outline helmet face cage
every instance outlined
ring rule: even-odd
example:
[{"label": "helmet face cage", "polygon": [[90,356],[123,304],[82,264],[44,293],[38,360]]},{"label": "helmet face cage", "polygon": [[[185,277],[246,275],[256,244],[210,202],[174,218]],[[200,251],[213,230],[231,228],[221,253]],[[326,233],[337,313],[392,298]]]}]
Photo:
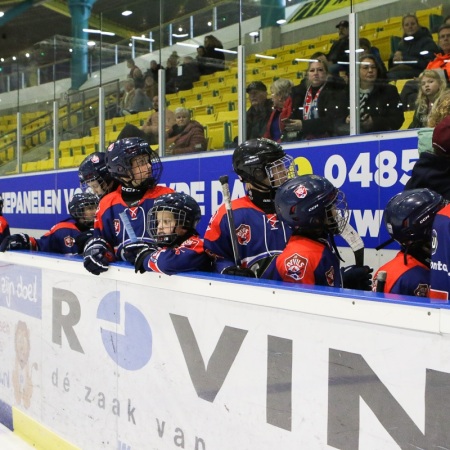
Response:
[{"label": "helmet face cage", "polygon": [[270,183],[270,188],[276,189],[289,179],[294,178],[294,168],[293,157],[286,155],[281,158],[269,163],[265,167],[266,172]]},{"label": "helmet face cage", "polygon": [[177,227],[187,228],[186,223],[186,212],[172,206],[168,206],[163,204],[163,205],[154,206],[148,213],[148,223],[147,230],[151,237],[158,243],[166,246],[170,246],[178,239]]},{"label": "helmet face cage", "polygon": [[68,209],[70,214],[76,222],[85,226],[93,226],[95,217],[95,213],[98,207],[99,199],[96,195],[87,193],[81,194],[75,194],[72,199],[69,203]]},{"label": "helmet face cage", "polygon": [[325,207],[325,222],[327,230],[332,234],[338,235],[342,233],[344,229],[347,224],[349,217],[348,205],[343,192],[337,189],[337,192],[332,203]]},{"label": "helmet face cage", "polygon": [[105,161],[105,154],[100,152],[94,152],[86,157],[84,161],[80,164],[78,173],[80,184],[80,186],[84,192],[96,194],[101,197],[111,191],[110,186],[112,182],[112,178],[108,171]]},{"label": "helmet face cage", "polygon": [[[106,159],[107,168],[112,176],[120,181],[120,183],[127,187],[140,188],[145,187],[150,188],[156,185],[160,180],[162,173],[162,164],[158,154],[151,149],[147,142],[139,138],[127,138],[112,143],[108,148]],[[151,168],[149,171],[147,164],[140,164],[135,168],[133,174],[133,160],[140,156],[147,156]],[[135,175],[139,173],[143,175],[139,181]]]}]

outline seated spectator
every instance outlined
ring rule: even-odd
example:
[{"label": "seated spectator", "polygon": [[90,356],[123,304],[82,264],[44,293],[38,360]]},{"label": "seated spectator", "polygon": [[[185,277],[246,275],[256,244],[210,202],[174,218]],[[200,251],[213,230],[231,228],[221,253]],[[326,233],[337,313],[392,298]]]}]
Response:
[{"label": "seated spectator", "polygon": [[207,69],[205,69],[206,65],[205,54],[206,56],[206,51],[205,47],[202,45],[198,47],[197,48],[197,54],[196,59],[201,75],[207,74],[206,73]]},{"label": "seated spectator", "polygon": [[338,75],[340,71],[348,74],[349,70],[348,61],[349,63],[349,22],[346,20],[342,20],[335,26],[338,30],[338,40],[333,43],[328,54],[327,53],[327,58],[329,65],[329,72],[333,75]]},{"label": "seated spectator", "polygon": [[93,226],[95,215],[99,202],[98,196],[90,193],[80,193],[73,196],[68,205],[68,210],[71,217],[64,220],[56,224],[47,232],[44,235],[37,239],[24,233],[10,235],[3,240],[0,246],[0,253],[9,250],[28,250],[55,253],[70,255],[75,255],[83,252],[83,248],[78,245],[77,238]]},{"label": "seated spectator", "polygon": [[[380,78],[380,69],[374,56],[370,55],[363,55],[360,60],[360,92],[359,99],[360,121],[360,132],[364,133],[384,131],[397,130],[401,127],[404,121],[404,114],[402,108],[401,101],[397,89],[394,85],[388,84],[386,80]],[[350,122],[350,116],[345,119],[347,127]],[[338,134],[348,134],[348,127],[346,131]],[[342,130],[346,128],[342,127]]]},{"label": "seated spectator", "polygon": [[121,114],[126,115],[133,114],[144,111],[148,111],[152,105],[152,100],[147,95],[145,90],[141,88],[136,88],[135,91],[135,95],[134,95],[129,109],[123,109]]},{"label": "seated spectator", "polygon": [[360,38],[359,41],[359,46],[363,51],[361,55],[360,53],[360,58],[363,54],[365,55],[369,54],[375,56],[376,59],[380,68],[382,69],[382,73],[380,78],[386,78],[387,72],[386,66],[385,65],[381,57],[380,52],[378,48],[371,45],[369,39],[365,38]]},{"label": "seated spectator", "polygon": [[[401,249],[393,259],[381,266],[374,276],[372,290],[381,292],[422,297],[428,297],[430,285],[430,270],[432,226],[435,215],[446,203],[442,196],[426,188],[403,191],[389,200],[384,213],[384,222],[391,238],[382,247],[394,240],[400,244]],[[377,286],[377,276],[380,271],[386,272],[386,281],[383,291]]]},{"label": "seated spectator", "polygon": [[197,152],[204,151],[207,149],[207,141],[204,134],[204,127],[198,122],[190,118],[190,110],[180,107],[175,110],[175,124],[169,131],[167,135],[166,148],[166,155],[174,155]]},{"label": "seated spectator", "polygon": [[404,35],[395,52],[390,58],[389,63],[389,69],[387,76],[389,80],[405,79],[417,77],[427,66],[434,56],[439,50],[431,35],[430,31],[425,27],[421,27],[416,16],[412,14],[406,14],[402,20],[402,24]]},{"label": "seated spectator", "polygon": [[266,127],[264,137],[272,140],[276,142],[280,142],[283,140],[283,136],[285,132],[285,121],[290,118],[292,111],[292,102],[291,93],[293,86],[293,82],[287,79],[279,78],[270,86],[273,108],[272,112]]},{"label": "seated spectator", "polygon": [[124,253],[128,260],[135,266],[136,272],[144,273],[148,271],[169,274],[173,274],[197,270],[212,271],[212,258],[204,251],[203,242],[198,233],[196,227],[201,218],[201,211],[197,202],[190,196],[184,193],[173,192],[175,193],[165,194],[157,198],[148,214],[147,231],[154,240],[157,248],[142,249],[134,243],[125,246]]},{"label": "seated spectator", "polygon": [[335,124],[343,122],[348,112],[348,98],[346,95],[345,84],[329,77],[327,64],[320,60],[313,61],[309,63],[307,74],[306,82],[294,87],[291,94],[292,98],[292,113],[289,119],[284,122],[286,131],[285,140],[299,140],[303,139],[307,140],[333,136],[335,135]]},{"label": "seated spectator", "polygon": [[124,83],[124,91],[121,99],[119,105],[119,115],[127,115],[126,111],[130,110],[134,100],[134,97],[136,93],[134,79],[128,78]]},{"label": "seated spectator", "polygon": [[166,86],[170,83],[172,79],[176,78],[178,75],[178,67],[180,58],[177,52],[175,51],[174,50],[167,60],[166,64],[165,75]]},{"label": "seated spectator", "polygon": [[137,88],[142,88],[144,84],[144,77],[141,70],[140,69],[135,63],[133,59],[128,59],[127,62],[127,66],[130,70],[128,77],[134,80],[136,89]]},{"label": "seated spectator", "polygon": [[197,62],[193,57],[187,56],[183,58],[183,63],[181,66],[181,75],[177,75],[176,77],[172,77],[168,83],[166,83],[166,93],[174,93],[185,90],[192,89],[194,82],[200,80],[200,73]]},{"label": "seated spectator", "polygon": [[416,103],[416,107],[413,119],[408,128],[420,128],[428,126],[428,117],[435,102],[446,88],[447,84],[438,71],[432,70],[425,70],[419,77],[420,88]]},{"label": "seated spectator", "polygon": [[211,35],[207,35],[204,39],[204,49],[205,47],[204,61],[203,74],[211,74],[217,71],[221,71],[225,69],[225,53],[220,51],[220,49],[223,49],[223,45],[215,36]]},{"label": "seated spectator", "polygon": [[157,82],[154,81],[153,77],[149,76],[145,78],[144,83],[144,88],[143,88],[148,98],[151,99],[151,105],[149,109],[153,109],[153,98],[158,95],[158,86]]},{"label": "seated spectator", "polygon": [[[154,145],[158,144],[158,122],[159,118],[158,107],[159,109],[158,100],[158,96],[153,97],[153,106],[154,112],[150,114],[146,121],[144,123],[140,129],[133,124],[127,123],[121,131],[117,139],[122,139],[127,138],[138,137],[144,140],[150,145]],[[165,113],[166,118],[165,125],[166,134],[175,123],[175,115],[173,112],[166,108]]]},{"label": "seated spectator", "polygon": [[246,91],[249,97],[251,107],[247,110],[246,119],[246,126],[247,140],[263,137],[266,130],[267,124],[272,113],[272,101],[267,98],[267,88],[265,84],[260,81],[256,81],[248,84]]},{"label": "seated spectator", "polygon": [[371,290],[371,270],[368,266],[358,267],[353,265],[342,269],[342,278],[339,258],[334,239],[334,235],[340,235],[344,230],[348,221],[349,213],[344,194],[325,178],[317,175],[303,175],[291,179],[280,186],[275,195],[275,207],[277,215],[282,222],[291,228],[292,234],[281,254],[275,257],[261,278],[265,278],[292,283]]}]

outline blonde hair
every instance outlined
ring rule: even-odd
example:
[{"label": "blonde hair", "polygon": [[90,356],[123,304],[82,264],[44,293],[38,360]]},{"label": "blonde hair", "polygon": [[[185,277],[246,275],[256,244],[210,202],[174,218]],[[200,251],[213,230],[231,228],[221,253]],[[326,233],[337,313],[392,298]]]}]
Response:
[{"label": "blonde hair", "polygon": [[292,81],[288,79],[282,78],[280,78],[275,81],[272,84],[270,88],[271,92],[275,94],[279,95],[285,99],[287,99],[291,93],[292,88],[294,85]]},{"label": "blonde hair", "polygon": [[442,93],[437,99],[434,104],[428,118],[428,127],[434,127],[443,120],[446,116],[450,115],[450,89],[445,89]]},{"label": "blonde hair", "polygon": [[[430,100],[431,104],[434,104],[436,100],[440,97],[442,93],[446,90],[447,84],[438,71],[434,70],[424,70],[419,76],[419,90],[418,95],[416,101],[416,110],[419,112],[427,112],[429,105],[428,100]],[[432,78],[439,82],[439,89],[436,93],[432,99],[428,99],[428,98],[423,91],[420,83],[424,77]]]}]

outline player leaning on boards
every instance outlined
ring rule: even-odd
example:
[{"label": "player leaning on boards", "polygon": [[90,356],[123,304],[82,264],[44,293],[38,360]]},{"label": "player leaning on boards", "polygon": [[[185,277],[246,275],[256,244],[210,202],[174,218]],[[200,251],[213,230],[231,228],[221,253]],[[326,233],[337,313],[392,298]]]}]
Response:
[{"label": "player leaning on boards", "polygon": [[[430,285],[431,237],[433,220],[437,212],[444,207],[447,202],[441,195],[427,188],[421,188],[401,192],[390,199],[385,209],[384,221],[391,239],[379,246],[377,250],[396,240],[402,248],[393,259],[380,267],[374,277],[372,291],[424,297],[428,297]],[[377,278],[380,271],[386,272],[385,288],[381,290],[377,285]]]},{"label": "player leaning on boards", "polygon": [[6,237],[10,236],[10,232],[9,225],[7,221],[3,216],[3,199],[1,195],[0,196],[0,244]]},{"label": "player leaning on boards", "polygon": [[[106,152],[106,163],[109,173],[121,184],[116,190],[104,196],[100,201],[94,224],[94,236],[86,244],[84,251],[84,267],[90,272],[97,275],[108,270],[109,263],[116,260],[126,260],[122,252],[125,245],[137,240],[150,243],[153,241],[146,229],[146,222],[147,214],[153,205],[156,198],[163,194],[174,192],[171,188],[158,186],[162,172],[162,164],[157,153],[152,150],[146,141],[139,138],[127,138],[116,141],[109,146]],[[127,223],[131,224],[127,229]]]},{"label": "player leaning on boards", "polygon": [[81,253],[82,249],[78,245],[77,238],[93,226],[95,214],[98,204],[98,196],[88,193],[80,193],[74,195],[70,201],[68,207],[69,213],[71,217],[60,222],[55,225],[46,233],[42,237],[37,239],[24,233],[16,234],[10,236],[4,239],[0,246],[0,251],[13,250],[28,250],[74,255]]},{"label": "player leaning on boards", "polygon": [[[231,201],[235,230],[230,230],[225,204],[221,205],[210,221],[204,236],[205,249],[217,257],[215,268],[218,273],[243,276],[258,277],[274,256],[278,255],[285,247],[291,233],[290,229],[279,221],[275,213],[274,202],[275,193],[280,185],[293,175],[293,158],[285,153],[281,146],[272,140],[263,138],[247,140],[235,149],[232,160],[234,170],[244,184],[246,192],[245,196]],[[236,265],[233,249],[231,233],[237,233],[239,258],[241,266]]]},{"label": "player leaning on boards", "polygon": [[204,251],[203,242],[198,233],[196,227],[201,218],[201,210],[196,201],[190,196],[184,193],[174,192],[160,196],[155,200],[154,205],[148,213],[147,230],[154,241],[154,245],[147,248],[141,249],[133,243],[126,245],[124,249],[124,255],[128,261],[135,265],[136,272],[143,273],[149,271],[170,274],[192,271],[212,271],[212,258]]},{"label": "player leaning on boards", "polygon": [[366,290],[370,290],[372,269],[367,266],[348,266],[340,269],[340,257],[333,237],[342,233],[346,226],[348,219],[348,209],[344,193],[335,187],[326,178],[316,175],[302,175],[289,180],[278,189],[275,198],[275,208],[280,220],[292,229],[292,235],[282,253],[274,259],[262,276],[264,278],[279,280],[294,283]]}]

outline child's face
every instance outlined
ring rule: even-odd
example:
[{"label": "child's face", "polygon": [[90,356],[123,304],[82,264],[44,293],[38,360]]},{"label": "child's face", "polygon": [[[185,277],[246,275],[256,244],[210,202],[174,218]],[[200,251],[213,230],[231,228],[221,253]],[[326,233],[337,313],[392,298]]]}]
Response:
[{"label": "child's face", "polygon": [[434,78],[423,76],[421,82],[421,88],[423,93],[427,96],[431,96],[437,93],[440,87],[440,83]]}]

